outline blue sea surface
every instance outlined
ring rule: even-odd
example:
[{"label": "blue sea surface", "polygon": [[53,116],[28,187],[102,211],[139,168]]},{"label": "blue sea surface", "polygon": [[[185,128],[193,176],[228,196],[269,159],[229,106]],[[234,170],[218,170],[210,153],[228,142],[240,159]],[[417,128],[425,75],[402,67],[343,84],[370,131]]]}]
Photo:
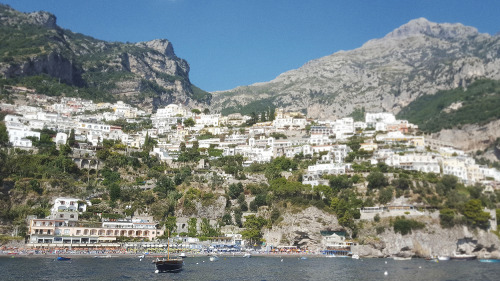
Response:
[{"label": "blue sea surface", "polygon": [[1,280],[133,280],[413,280],[500,280],[500,263],[482,263],[478,261],[448,261],[432,262],[421,259],[415,259],[408,261],[395,261],[391,259],[364,259],[309,257],[304,260],[297,257],[264,257],[254,256],[250,258],[236,257],[220,257],[219,261],[210,262],[208,257],[200,257],[186,258],[183,271],[179,273],[155,273],[155,268],[151,258],[140,259],[135,257],[96,258],[90,257],[72,257],[71,261],[58,261],[53,257],[22,257],[16,256],[15,258],[5,257],[0,257]]}]

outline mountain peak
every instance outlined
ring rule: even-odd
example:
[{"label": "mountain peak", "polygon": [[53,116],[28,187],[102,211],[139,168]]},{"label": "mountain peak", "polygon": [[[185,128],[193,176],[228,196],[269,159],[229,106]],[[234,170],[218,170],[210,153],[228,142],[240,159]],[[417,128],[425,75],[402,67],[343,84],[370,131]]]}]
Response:
[{"label": "mountain peak", "polygon": [[478,32],[476,28],[468,26],[465,26],[459,23],[444,23],[440,24],[432,22],[423,17],[421,18],[414,19],[396,29],[385,36],[384,38],[404,38],[414,36],[423,35],[440,38],[447,39],[465,38],[470,36],[474,36],[478,34]]},{"label": "mountain peak", "polygon": [[172,44],[168,40],[164,39],[155,39],[150,41],[144,42],[140,42],[136,44],[148,47],[170,57],[175,57],[174,50]]},{"label": "mountain peak", "polygon": [[39,11],[37,12],[29,13],[28,15],[28,19],[31,23],[49,28],[55,28],[57,27],[56,22],[56,16],[48,12],[43,11]]},{"label": "mountain peak", "polygon": [[48,12],[43,11],[39,11],[30,13],[26,13],[20,12],[12,8],[8,5],[0,4],[0,24],[5,25],[27,24],[34,25],[42,26],[51,29],[57,28],[56,20],[56,16]]}]

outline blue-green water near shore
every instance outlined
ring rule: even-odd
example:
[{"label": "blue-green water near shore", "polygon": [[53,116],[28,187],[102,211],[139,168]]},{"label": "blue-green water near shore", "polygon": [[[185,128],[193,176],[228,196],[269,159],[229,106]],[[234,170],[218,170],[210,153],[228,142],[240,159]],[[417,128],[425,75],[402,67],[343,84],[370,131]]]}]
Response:
[{"label": "blue-green water near shore", "polygon": [[210,262],[207,257],[186,258],[183,272],[177,273],[154,273],[155,267],[151,258],[146,258],[141,261],[134,257],[119,257],[100,259],[96,257],[72,257],[72,261],[55,261],[53,257],[0,257],[0,280],[413,280],[500,280],[500,263],[482,263],[478,261],[445,261],[436,263],[420,259],[415,259],[408,261],[395,261],[391,259],[366,259],[354,260],[346,258],[323,258],[311,257],[305,260],[301,260],[296,257],[283,257],[283,261],[278,257],[254,257],[250,258],[236,257],[222,257],[216,262]]}]

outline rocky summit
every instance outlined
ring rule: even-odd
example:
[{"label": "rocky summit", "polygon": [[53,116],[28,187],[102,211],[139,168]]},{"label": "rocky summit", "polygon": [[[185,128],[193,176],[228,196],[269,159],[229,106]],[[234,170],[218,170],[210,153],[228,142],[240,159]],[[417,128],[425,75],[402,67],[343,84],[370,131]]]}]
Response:
[{"label": "rocky summit", "polygon": [[[0,48],[0,75],[7,79],[20,79],[29,84],[27,77],[42,77],[49,84],[51,78],[70,86],[61,94],[70,95],[77,93],[90,92],[94,100],[124,100],[150,110],[171,103],[180,103],[190,106],[210,103],[211,95],[192,85],[189,79],[189,63],[175,55],[172,43],[165,39],[158,39],[147,42],[133,43],[106,42],[59,27],[56,23],[56,16],[46,12],[21,13],[5,5],[0,5],[0,37],[2,44]],[[51,95],[62,93],[44,92],[41,88],[37,91]]]},{"label": "rocky summit", "polygon": [[271,104],[295,111],[301,111],[314,118],[339,117],[347,116],[357,109],[365,108],[366,111],[385,111],[397,113],[412,101],[423,95],[433,94],[440,90],[451,89],[461,86],[466,87],[473,81],[479,78],[500,79],[500,35],[493,36],[479,33],[477,29],[460,24],[434,23],[422,18],[411,21],[389,33],[383,38],[370,40],[359,48],[348,51],[341,51],[309,62],[297,69],[286,72],[269,82],[240,87],[227,91],[214,93],[213,107],[227,113],[240,111],[249,108],[267,107]]}]

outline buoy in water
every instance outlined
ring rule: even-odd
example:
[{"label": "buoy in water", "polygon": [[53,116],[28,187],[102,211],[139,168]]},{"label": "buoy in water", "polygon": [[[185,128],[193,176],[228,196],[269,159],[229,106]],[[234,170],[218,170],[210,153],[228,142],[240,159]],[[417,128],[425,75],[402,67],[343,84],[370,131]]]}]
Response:
[{"label": "buoy in water", "polygon": [[159,273],[159,270],[155,270],[155,273]]},{"label": "buoy in water", "polygon": [[388,274],[387,270],[386,272],[385,270],[384,275],[387,276]]},{"label": "buoy in water", "polygon": [[387,261],[385,261],[385,264],[387,264]]}]

